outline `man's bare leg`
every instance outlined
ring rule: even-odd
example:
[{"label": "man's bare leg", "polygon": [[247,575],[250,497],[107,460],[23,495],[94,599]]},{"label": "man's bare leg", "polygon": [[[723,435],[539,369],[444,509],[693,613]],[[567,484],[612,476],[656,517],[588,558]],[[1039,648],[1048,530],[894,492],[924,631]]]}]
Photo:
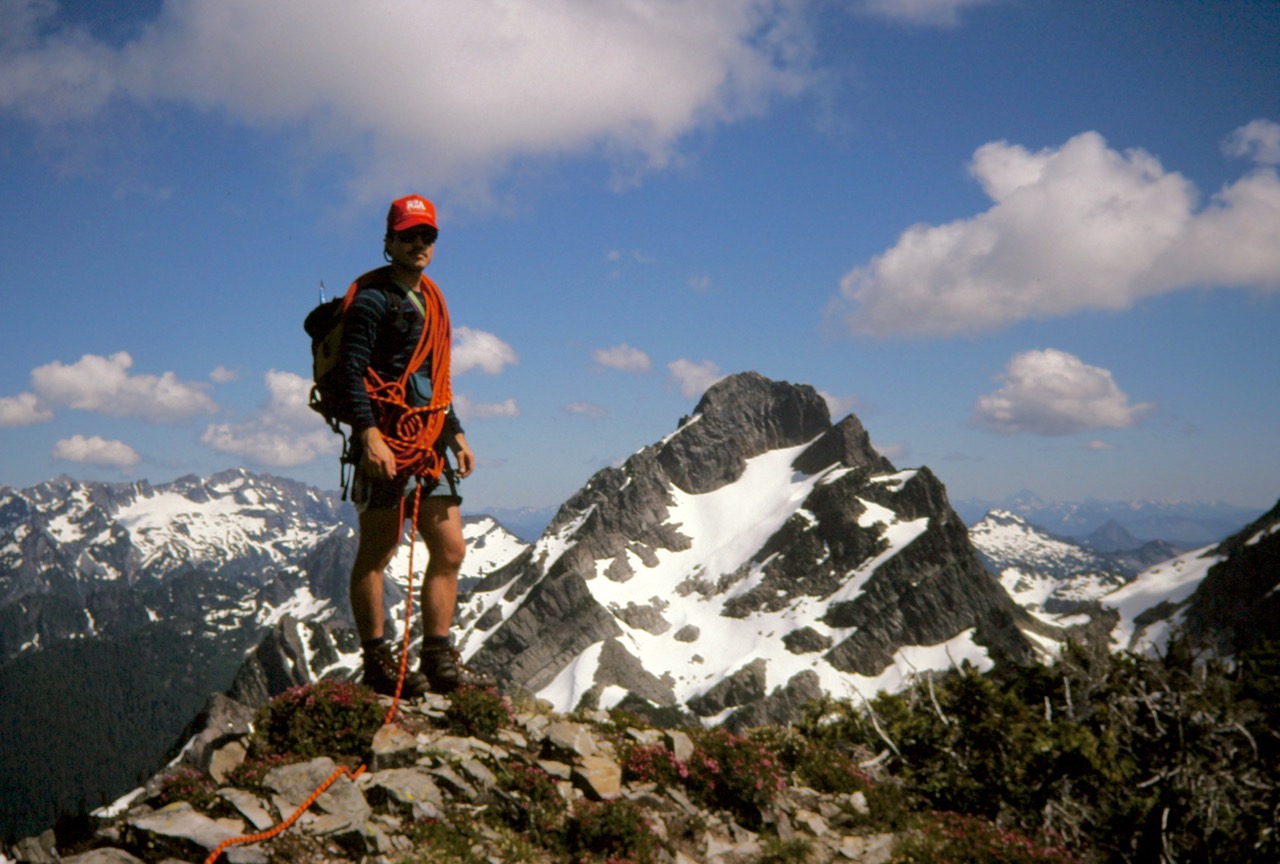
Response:
[{"label": "man's bare leg", "polygon": [[424,636],[447,637],[451,628],[457,601],[459,574],[466,552],[459,507],[451,498],[425,498],[420,504],[418,528],[430,556],[423,577],[421,596]]},{"label": "man's bare leg", "polygon": [[359,514],[359,543],[350,578],[350,599],[353,618],[362,643],[382,638],[384,634],[383,605],[383,585],[384,571],[394,556],[401,534],[402,515],[398,509],[367,510]]},{"label": "man's bare leg", "polygon": [[[359,514],[360,537],[349,586],[352,615],[361,640],[364,663],[363,681],[377,692],[387,695],[394,693],[399,678],[400,661],[398,655],[384,637],[383,582],[385,569],[390,564],[400,540],[403,517],[399,508],[365,511]],[[406,669],[401,694],[407,698],[417,698],[429,690],[429,682],[421,673]]]}]

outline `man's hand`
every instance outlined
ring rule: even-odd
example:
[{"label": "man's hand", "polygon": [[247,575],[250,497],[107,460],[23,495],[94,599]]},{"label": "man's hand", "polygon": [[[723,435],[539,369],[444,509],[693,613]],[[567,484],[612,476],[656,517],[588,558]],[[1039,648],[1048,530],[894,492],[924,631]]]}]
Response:
[{"label": "man's hand", "polygon": [[375,427],[370,427],[360,433],[363,445],[362,467],[371,477],[382,480],[391,480],[395,475],[396,471],[395,456],[385,441],[380,431]]},{"label": "man's hand", "polygon": [[457,463],[457,473],[460,478],[465,478],[471,474],[475,466],[475,457],[468,445],[463,434],[457,434],[451,444]]}]

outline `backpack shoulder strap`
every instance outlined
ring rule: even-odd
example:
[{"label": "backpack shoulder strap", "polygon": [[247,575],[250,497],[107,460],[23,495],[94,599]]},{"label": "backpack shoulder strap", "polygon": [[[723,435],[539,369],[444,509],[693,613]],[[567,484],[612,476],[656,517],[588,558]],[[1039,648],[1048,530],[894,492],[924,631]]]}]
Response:
[{"label": "backpack shoulder strap", "polygon": [[346,312],[354,301],[357,293],[363,288],[375,287],[384,289],[390,278],[390,266],[385,266],[368,272],[360,276],[352,282],[347,291],[343,301],[342,312]]}]

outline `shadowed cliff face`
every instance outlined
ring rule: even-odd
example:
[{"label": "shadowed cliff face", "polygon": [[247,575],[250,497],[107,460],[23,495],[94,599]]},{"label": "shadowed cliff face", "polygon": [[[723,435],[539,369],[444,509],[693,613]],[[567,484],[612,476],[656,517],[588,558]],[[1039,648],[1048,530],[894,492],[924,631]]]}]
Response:
[{"label": "shadowed cliff face", "polygon": [[1267,641],[1280,641],[1280,502],[1270,511],[1218,546],[1216,551],[1225,558],[1210,569],[1187,607],[1188,629],[1201,640],[1228,654],[1241,652]]},{"label": "shadowed cliff face", "polygon": [[735,725],[759,718],[794,719],[806,699],[856,678],[874,679],[891,667],[903,647],[941,645],[957,638],[989,658],[1030,659],[1033,650],[1020,628],[1039,628],[983,569],[939,481],[926,469],[899,472],[875,451],[863,426],[853,415],[833,425],[826,404],[814,389],[744,372],[716,383],[671,436],[635,454],[621,467],[602,470],[566,502],[531,553],[488,577],[465,603],[460,616],[462,644],[473,665],[548,697],[561,709],[614,704],[620,699],[676,707]]}]

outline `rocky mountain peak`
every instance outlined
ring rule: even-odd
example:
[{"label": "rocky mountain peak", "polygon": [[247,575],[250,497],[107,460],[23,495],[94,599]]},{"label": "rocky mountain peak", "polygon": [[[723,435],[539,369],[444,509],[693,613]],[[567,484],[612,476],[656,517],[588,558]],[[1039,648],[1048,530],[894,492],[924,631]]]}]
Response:
[{"label": "rocky mountain peak", "polygon": [[831,426],[829,408],[815,389],[809,386],[772,381],[754,371],[730,376],[711,386],[698,403],[692,416],[683,419],[677,432],[665,440],[658,448],[658,461],[672,482],[683,491],[695,494],[709,491],[739,479],[748,459],[768,451],[810,442]]},{"label": "rocky mountain peak", "polygon": [[1142,542],[1136,538],[1115,519],[1110,519],[1084,539],[1084,544],[1100,552],[1119,552],[1135,550],[1142,546]]},{"label": "rocky mountain peak", "polygon": [[1020,610],[981,565],[937,478],[926,469],[899,472],[875,451],[863,426],[853,415],[833,425],[824,399],[811,387],[774,381],[745,372],[715,384],[673,435],[634,454],[623,466],[602,470],[566,502],[539,542],[521,558],[491,575],[475,589],[460,613],[461,645],[476,665],[550,700],[561,710],[632,702],[693,712],[737,724],[790,717],[812,695],[902,675],[919,657],[895,665],[906,646],[952,646],[936,656],[1011,657],[1029,657],[1033,649],[1018,627],[1042,627]]}]

